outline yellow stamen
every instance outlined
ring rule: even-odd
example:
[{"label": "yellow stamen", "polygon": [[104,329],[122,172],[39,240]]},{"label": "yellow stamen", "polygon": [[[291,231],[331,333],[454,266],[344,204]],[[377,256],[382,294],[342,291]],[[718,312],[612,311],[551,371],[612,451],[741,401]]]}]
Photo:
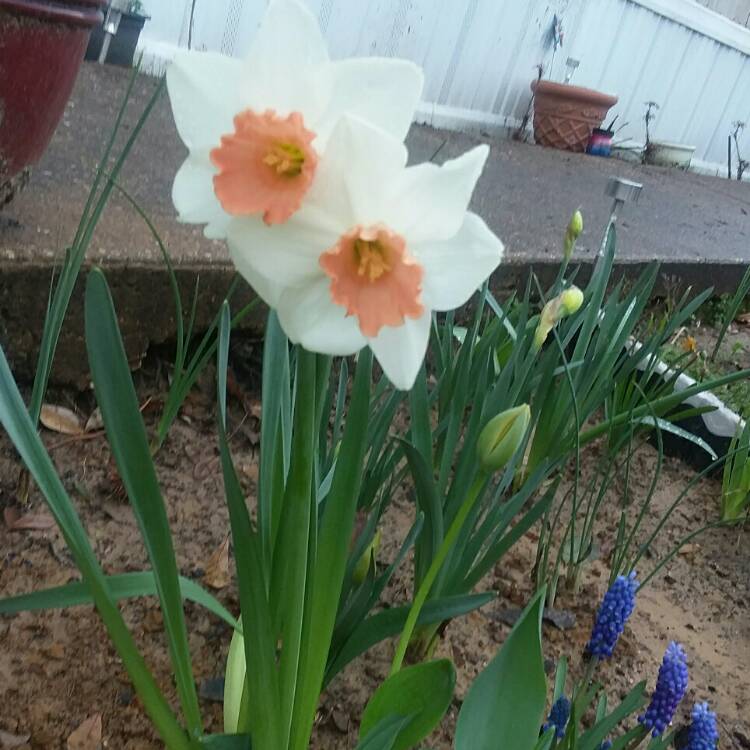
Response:
[{"label": "yellow stamen", "polygon": [[302,171],[305,160],[304,151],[294,144],[288,143],[276,143],[263,158],[263,162],[274,169],[277,174],[288,177],[294,177],[299,175]]},{"label": "yellow stamen", "polygon": [[357,239],[354,244],[355,256],[357,263],[357,272],[359,276],[366,276],[371,283],[381,278],[386,273],[392,270],[392,266],[389,262],[386,256],[386,249],[378,240],[370,241],[362,239]]}]

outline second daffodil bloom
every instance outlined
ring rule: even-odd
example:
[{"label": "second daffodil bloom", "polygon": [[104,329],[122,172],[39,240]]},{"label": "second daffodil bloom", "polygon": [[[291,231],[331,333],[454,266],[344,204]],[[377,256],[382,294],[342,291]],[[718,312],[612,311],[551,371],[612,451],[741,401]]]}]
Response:
[{"label": "second daffodil bloom", "polygon": [[381,58],[365,58],[331,62],[315,18],[299,0],[273,0],[244,61],[210,52],[179,51],[167,72],[168,91],[178,131],[189,152],[173,183],[173,200],[182,221],[206,224],[205,233],[210,238],[224,238],[231,217],[255,215],[269,224],[283,223],[298,210],[315,180],[321,151],[338,119],[347,111],[378,125],[401,140],[407,133],[424,82],[419,67],[407,61]]},{"label": "second daffodil bloom", "polygon": [[428,346],[432,310],[448,311],[465,303],[501,261],[503,245],[480,218],[466,209],[490,150],[484,144],[443,165],[425,164],[406,168],[407,151],[402,142],[354,117],[344,117],[336,128],[320,161],[318,173],[302,208],[281,226],[269,227],[254,218],[235,218],[229,226],[228,241],[234,264],[267,303],[278,311],[279,320],[289,339],[311,351],[336,355],[349,355],[369,345],[389,379],[399,389],[411,388]]}]

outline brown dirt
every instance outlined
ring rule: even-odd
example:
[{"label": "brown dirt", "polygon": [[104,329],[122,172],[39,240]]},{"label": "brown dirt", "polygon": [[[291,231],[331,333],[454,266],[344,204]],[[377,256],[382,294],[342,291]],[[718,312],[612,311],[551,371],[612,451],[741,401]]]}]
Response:
[{"label": "brown dirt", "polygon": [[[709,700],[720,715],[721,748],[740,750],[750,748],[750,723],[747,716],[750,699],[750,537],[746,530],[711,529],[688,554],[678,556],[641,596],[635,613],[612,659],[599,674],[613,698],[644,677],[652,687],[667,640],[680,639],[690,656],[691,684],[680,718],[695,700]],[[90,606],[0,618],[0,731],[32,736],[28,748],[59,748],[86,717],[102,713],[104,746],[145,750],[159,746],[100,623]],[[200,581],[210,558],[226,537],[228,525],[216,450],[211,383],[192,394],[157,460],[182,574]],[[143,569],[147,561],[131,511],[116,495],[108,447],[104,438],[73,439],[43,430],[43,437],[86,525],[97,553],[108,573]],[[472,679],[496,652],[509,629],[501,620],[503,609],[521,606],[530,592],[529,575],[536,543],[530,533],[488,576],[481,587],[498,591],[500,597],[482,610],[450,624],[437,652],[454,660],[459,673],[456,701],[430,746],[446,750],[459,703]],[[0,522],[0,595],[6,596],[74,580],[78,574],[57,530],[11,531]],[[339,676],[322,702],[314,748],[333,750],[356,746],[357,722],[367,698],[387,673],[394,643],[381,644]],[[564,632],[544,624],[545,657],[568,654],[576,671],[598,601],[606,587],[607,567],[601,560],[587,567],[579,595],[561,591],[557,605],[576,614],[576,627]],[[189,603],[186,608],[197,683],[222,675],[230,628]],[[719,485],[705,480],[686,498],[640,572],[646,573],[678,538],[717,515]],[[135,600],[123,605],[126,618],[161,684],[169,686],[169,663],[158,606],[154,600]],[[242,418],[242,409],[235,398],[233,449],[248,496],[253,496],[257,468],[254,450],[257,426]],[[412,516],[412,507],[402,491],[385,517],[380,562],[391,560]],[[16,508],[19,465],[6,437],[0,438],[0,507]],[[665,508],[692,475],[680,461],[668,459],[654,503],[654,513]],[[648,447],[636,455],[634,491],[646,491],[656,454]],[[94,407],[91,394],[51,393],[49,400],[79,409],[85,418]],[[221,705],[204,697],[201,702],[207,731],[221,730]],[[408,567],[397,574],[386,595],[389,601],[404,600],[409,584]],[[141,397],[158,394],[161,385],[152,370],[139,374]],[[615,513],[608,509],[599,528],[599,542],[605,555]],[[219,598],[235,613],[239,604],[233,584],[218,592]],[[42,498],[34,490],[23,512],[44,512]],[[587,453],[583,473],[590,471],[597,454],[595,448]]]}]

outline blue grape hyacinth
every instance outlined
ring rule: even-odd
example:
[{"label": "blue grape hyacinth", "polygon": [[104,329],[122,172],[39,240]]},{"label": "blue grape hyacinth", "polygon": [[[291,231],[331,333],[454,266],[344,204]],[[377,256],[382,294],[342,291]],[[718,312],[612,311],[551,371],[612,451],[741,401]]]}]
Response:
[{"label": "blue grape hyacinth", "polygon": [[639,717],[639,721],[646,727],[651,730],[654,737],[661,735],[671,722],[677,707],[686,692],[688,681],[687,657],[681,645],[675,642],[669,642],[661,665],[659,669],[656,686],[645,714]]},{"label": "blue grape hyacinth", "polygon": [[551,727],[555,727],[555,738],[562,739],[565,735],[565,730],[570,714],[570,701],[564,696],[560,696],[552,706],[549,715],[547,722],[543,725],[542,730],[545,731]]},{"label": "blue grape hyacinth", "polygon": [[600,659],[607,658],[611,656],[618,640],[624,629],[626,623],[633,611],[635,604],[635,598],[639,585],[634,571],[627,576],[618,576],[604,597],[598,611],[590,639],[585,650],[591,655]]},{"label": "blue grape hyacinth", "polygon": [[708,703],[704,702],[695,705],[691,715],[692,720],[688,732],[688,741],[686,750],[714,750],[717,746],[719,735],[717,727],[716,714],[709,709]]}]

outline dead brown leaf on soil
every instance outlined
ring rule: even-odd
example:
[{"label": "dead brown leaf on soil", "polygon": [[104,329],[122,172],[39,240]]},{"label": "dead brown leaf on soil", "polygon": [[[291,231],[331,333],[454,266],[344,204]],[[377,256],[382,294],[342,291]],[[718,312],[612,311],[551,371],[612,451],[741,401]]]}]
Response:
[{"label": "dead brown leaf on soil", "polygon": [[91,414],[86,422],[84,429],[86,433],[97,431],[103,429],[103,417],[98,406]]},{"label": "dead brown leaf on soil", "polygon": [[4,509],[3,514],[5,524],[8,529],[13,531],[24,530],[45,530],[54,527],[55,521],[53,517],[47,513],[28,513],[23,515],[15,508],[8,507]]},{"label": "dead brown leaf on soil", "polygon": [[51,659],[58,660],[62,660],[65,656],[65,647],[60,643],[54,642],[43,649],[44,653]]},{"label": "dead brown leaf on soil", "polygon": [[229,585],[230,581],[229,550],[230,538],[228,534],[223,543],[217,548],[208,561],[205,568],[204,581],[207,585],[215,589],[222,589]]},{"label": "dead brown leaf on soil", "polygon": [[68,435],[80,435],[84,430],[82,422],[76,413],[66,407],[50,404],[43,404],[40,413],[40,422],[48,429],[55,432]]},{"label": "dead brown leaf on soil", "polygon": [[102,715],[98,713],[83,721],[79,727],[68,737],[66,745],[68,750],[98,750],[101,748],[102,734]]},{"label": "dead brown leaf on soil", "polygon": [[735,318],[735,322],[744,325],[750,325],[750,312],[740,314]]}]

